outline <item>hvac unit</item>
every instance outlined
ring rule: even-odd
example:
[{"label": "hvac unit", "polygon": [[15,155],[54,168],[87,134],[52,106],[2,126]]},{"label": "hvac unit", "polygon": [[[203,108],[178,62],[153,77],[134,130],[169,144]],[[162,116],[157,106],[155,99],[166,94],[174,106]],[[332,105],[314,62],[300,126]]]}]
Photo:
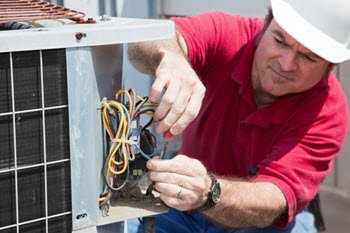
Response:
[{"label": "hvac unit", "polygon": [[[168,21],[119,18],[94,17],[95,23],[67,24],[62,26],[0,31],[0,190],[0,232],[68,232],[90,227],[97,232],[98,226],[126,219],[124,211],[112,210],[107,216],[99,209],[98,202],[102,185],[101,170],[105,148],[105,136],[101,119],[101,101],[102,97],[114,98],[116,91],[122,87],[122,77],[123,43],[171,38],[174,34],[174,25]],[[141,211],[137,215],[144,215]]]}]

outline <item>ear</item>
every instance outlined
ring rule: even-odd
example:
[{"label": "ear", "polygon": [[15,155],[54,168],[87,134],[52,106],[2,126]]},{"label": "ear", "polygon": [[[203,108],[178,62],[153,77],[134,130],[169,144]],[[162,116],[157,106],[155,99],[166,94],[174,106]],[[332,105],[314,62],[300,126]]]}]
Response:
[{"label": "ear", "polygon": [[328,68],[327,67],[328,72],[330,72],[334,69],[337,64],[333,63],[329,63]]}]

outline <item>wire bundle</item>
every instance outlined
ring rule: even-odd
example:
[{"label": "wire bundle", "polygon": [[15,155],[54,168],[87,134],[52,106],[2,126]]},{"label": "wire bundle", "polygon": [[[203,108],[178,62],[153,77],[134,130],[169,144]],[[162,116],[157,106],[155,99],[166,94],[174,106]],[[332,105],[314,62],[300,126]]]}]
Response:
[{"label": "wire bundle", "polygon": [[[129,91],[123,90],[119,90],[116,94],[116,100],[122,93],[128,98],[128,108],[119,102],[112,100],[110,101],[103,97],[102,104],[103,104],[102,117],[103,123],[111,142],[109,149],[109,153],[104,162],[103,174],[106,185],[104,192],[100,194],[100,208],[108,201],[111,196],[113,191],[119,191],[125,186],[128,180],[129,172],[129,162],[135,160],[135,156],[130,149],[130,146],[134,146],[138,150],[141,155],[147,159],[151,159],[157,152],[156,150],[151,154],[147,154],[143,152],[136,142],[130,139],[130,128],[131,122],[142,114],[152,116],[151,120],[143,127],[143,130],[156,123],[153,119],[154,108],[158,107],[158,103],[149,102],[147,97],[142,98],[136,94],[134,90],[130,89]],[[123,184],[116,187],[115,181],[116,175],[126,174]],[[140,100],[136,104],[136,98]],[[155,139],[154,135],[151,136]]]}]

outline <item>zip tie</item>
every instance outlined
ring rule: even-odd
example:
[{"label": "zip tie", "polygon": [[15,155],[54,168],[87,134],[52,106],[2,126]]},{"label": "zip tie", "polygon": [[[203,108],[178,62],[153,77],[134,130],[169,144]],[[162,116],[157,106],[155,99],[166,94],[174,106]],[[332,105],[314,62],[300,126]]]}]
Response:
[{"label": "zip tie", "polygon": [[113,139],[110,141],[115,142],[119,142],[126,143],[130,145],[137,145],[137,142],[133,141],[134,140],[120,139]]},{"label": "zip tie", "polygon": [[110,114],[116,117],[116,113],[115,112],[109,105],[107,101],[107,99],[108,98],[104,97],[101,102],[102,105],[107,108]]}]

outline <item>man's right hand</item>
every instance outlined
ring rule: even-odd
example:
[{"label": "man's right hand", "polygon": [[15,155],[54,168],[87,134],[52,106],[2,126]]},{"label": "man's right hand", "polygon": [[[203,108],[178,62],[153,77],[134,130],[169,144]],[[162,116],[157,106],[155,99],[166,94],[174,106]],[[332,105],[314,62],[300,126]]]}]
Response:
[{"label": "man's right hand", "polygon": [[179,31],[176,31],[175,36],[167,40],[153,41],[130,44],[128,50],[129,58],[133,65],[140,71],[149,74],[155,75],[156,79],[150,91],[150,100],[156,102],[160,97],[163,89],[166,89],[165,93],[160,102],[159,106],[154,114],[154,119],[159,122],[155,130],[160,134],[164,133],[164,138],[171,139],[173,135],[178,135],[193,121],[198,114],[205,92],[205,88],[192,68],[187,59],[188,55],[187,46],[184,39]]},{"label": "man's right hand", "polygon": [[177,135],[181,133],[195,118],[198,115],[205,92],[205,88],[204,86],[184,56],[180,54],[167,51],[162,53],[160,62],[155,72],[156,79],[150,91],[150,100],[155,102],[159,99],[163,89],[166,89],[165,93],[160,102],[159,106],[154,114],[154,119],[159,122],[155,130],[160,134],[166,133],[165,136],[169,138],[169,133],[172,135]]}]

